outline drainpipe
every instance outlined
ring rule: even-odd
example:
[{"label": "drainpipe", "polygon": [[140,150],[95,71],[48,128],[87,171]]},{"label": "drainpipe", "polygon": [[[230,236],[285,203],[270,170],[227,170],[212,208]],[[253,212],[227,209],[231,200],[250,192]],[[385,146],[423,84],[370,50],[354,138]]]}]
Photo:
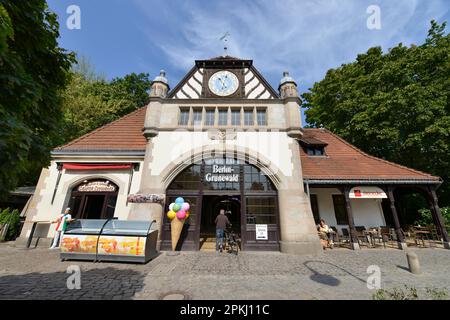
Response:
[{"label": "drainpipe", "polygon": [[308,196],[309,198],[310,196],[309,180],[308,179],[305,180],[306,186],[306,192]]}]

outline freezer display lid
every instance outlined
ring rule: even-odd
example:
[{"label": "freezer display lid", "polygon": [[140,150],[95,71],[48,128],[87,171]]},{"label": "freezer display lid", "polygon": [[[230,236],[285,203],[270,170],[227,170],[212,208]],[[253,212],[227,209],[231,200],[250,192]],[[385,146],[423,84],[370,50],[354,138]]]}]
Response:
[{"label": "freezer display lid", "polygon": [[68,224],[65,234],[99,234],[103,225],[105,224],[106,220],[104,219],[78,219]]}]

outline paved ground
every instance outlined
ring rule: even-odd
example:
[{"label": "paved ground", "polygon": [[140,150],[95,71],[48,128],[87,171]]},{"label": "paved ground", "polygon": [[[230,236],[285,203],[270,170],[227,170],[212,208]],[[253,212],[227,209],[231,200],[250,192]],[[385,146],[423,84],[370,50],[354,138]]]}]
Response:
[{"label": "paved ground", "polygon": [[[427,288],[446,288],[450,293],[450,251],[442,249],[415,249],[421,263],[422,275],[414,275],[405,270],[407,263],[404,251],[393,249],[368,249],[357,251],[342,249],[329,250],[320,256],[297,256],[278,253],[256,252],[240,253],[238,257],[225,254],[220,256],[207,252],[194,252],[182,253],[177,256],[170,256],[165,253],[145,265],[117,263],[99,263],[72,261],[60,262],[58,251],[43,249],[19,249],[6,244],[0,244],[0,299],[158,299],[171,294],[173,298],[184,296],[189,299],[371,299],[373,291],[366,288],[367,271],[368,265],[379,265],[381,272],[381,284],[383,288],[403,287],[404,284],[418,288],[421,293]],[[68,290],[66,284],[67,278],[71,275],[65,272],[70,265],[78,265],[81,270],[81,290]]]}]

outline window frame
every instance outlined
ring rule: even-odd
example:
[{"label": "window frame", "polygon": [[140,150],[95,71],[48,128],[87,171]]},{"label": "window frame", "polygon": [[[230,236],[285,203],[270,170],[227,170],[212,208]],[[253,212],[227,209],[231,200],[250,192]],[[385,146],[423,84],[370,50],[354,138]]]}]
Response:
[{"label": "window frame", "polygon": [[[255,115],[254,112],[254,108],[244,108],[244,125],[247,126],[254,126],[255,124],[255,118],[254,120]],[[250,114],[251,114],[251,124],[249,123],[247,123],[247,115]]]},{"label": "window frame", "polygon": [[[256,113],[256,122],[258,126],[266,126],[268,125],[267,112],[267,108],[257,108]],[[262,114],[264,115],[264,122],[262,123],[260,123],[260,119],[259,115]]]},{"label": "window frame", "polygon": [[[194,126],[201,126],[203,122],[203,109],[198,107],[194,107],[193,109],[192,107],[192,123],[190,123]],[[198,122],[196,119],[196,114],[200,114],[200,118]]]},{"label": "window frame", "polygon": [[[333,194],[332,197],[334,213],[337,225],[348,225],[348,218],[347,211],[345,203],[345,199],[343,194]],[[335,199],[338,199],[336,198],[340,198],[342,199],[342,203],[337,203]],[[342,205],[342,211],[338,210],[336,209],[340,209],[340,208],[336,206],[341,205]]]},{"label": "window frame", "polygon": [[[214,126],[215,124],[215,118],[216,108],[210,107],[206,107],[205,110],[205,125],[208,126]],[[211,120],[211,118],[209,117],[212,113],[212,123],[208,120]]]},{"label": "window frame", "polygon": [[[240,126],[241,124],[241,108],[231,108],[231,125],[234,126]],[[238,123],[235,123],[234,120],[237,119],[238,121]],[[233,115],[236,115],[237,113],[238,117],[233,117]]]},{"label": "window frame", "polygon": [[[186,126],[189,125],[190,112],[190,108],[180,108],[180,112],[178,121],[178,125],[182,126]],[[185,115],[187,114],[187,117],[185,118],[182,116]],[[185,119],[187,121],[182,121]]]},{"label": "window frame", "polygon": [[[228,112],[229,108],[221,107],[218,108],[218,113],[217,118],[218,118],[217,122],[218,126],[227,126],[228,124]],[[225,113],[225,123],[222,123],[221,120],[223,120],[221,116],[222,115],[224,115]]]}]

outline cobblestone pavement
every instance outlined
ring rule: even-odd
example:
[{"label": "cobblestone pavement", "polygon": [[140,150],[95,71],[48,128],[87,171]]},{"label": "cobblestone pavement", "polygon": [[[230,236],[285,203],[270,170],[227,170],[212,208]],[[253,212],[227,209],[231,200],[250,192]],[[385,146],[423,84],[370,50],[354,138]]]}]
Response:
[{"label": "cobblestone pavement", "polygon": [[[450,292],[450,251],[442,249],[414,249],[420,259],[422,274],[414,275],[408,272],[405,252],[394,249],[370,249],[355,251],[344,249],[330,250],[319,256],[297,256],[271,252],[244,252],[236,256],[225,254],[218,256],[209,252],[184,252],[176,256],[170,256],[163,252],[158,257],[146,264],[100,263],[73,261],[60,261],[58,251],[45,249],[22,249],[13,247],[7,244],[0,244],[0,299],[160,299],[167,295],[192,299],[370,299],[374,291],[367,289],[366,281],[368,276],[367,269],[369,265],[379,265],[381,272],[381,284],[383,288],[414,286],[421,292],[428,288],[445,288]],[[67,278],[71,275],[66,272],[69,265],[78,265],[81,270],[81,289],[68,290],[66,284]]]}]

